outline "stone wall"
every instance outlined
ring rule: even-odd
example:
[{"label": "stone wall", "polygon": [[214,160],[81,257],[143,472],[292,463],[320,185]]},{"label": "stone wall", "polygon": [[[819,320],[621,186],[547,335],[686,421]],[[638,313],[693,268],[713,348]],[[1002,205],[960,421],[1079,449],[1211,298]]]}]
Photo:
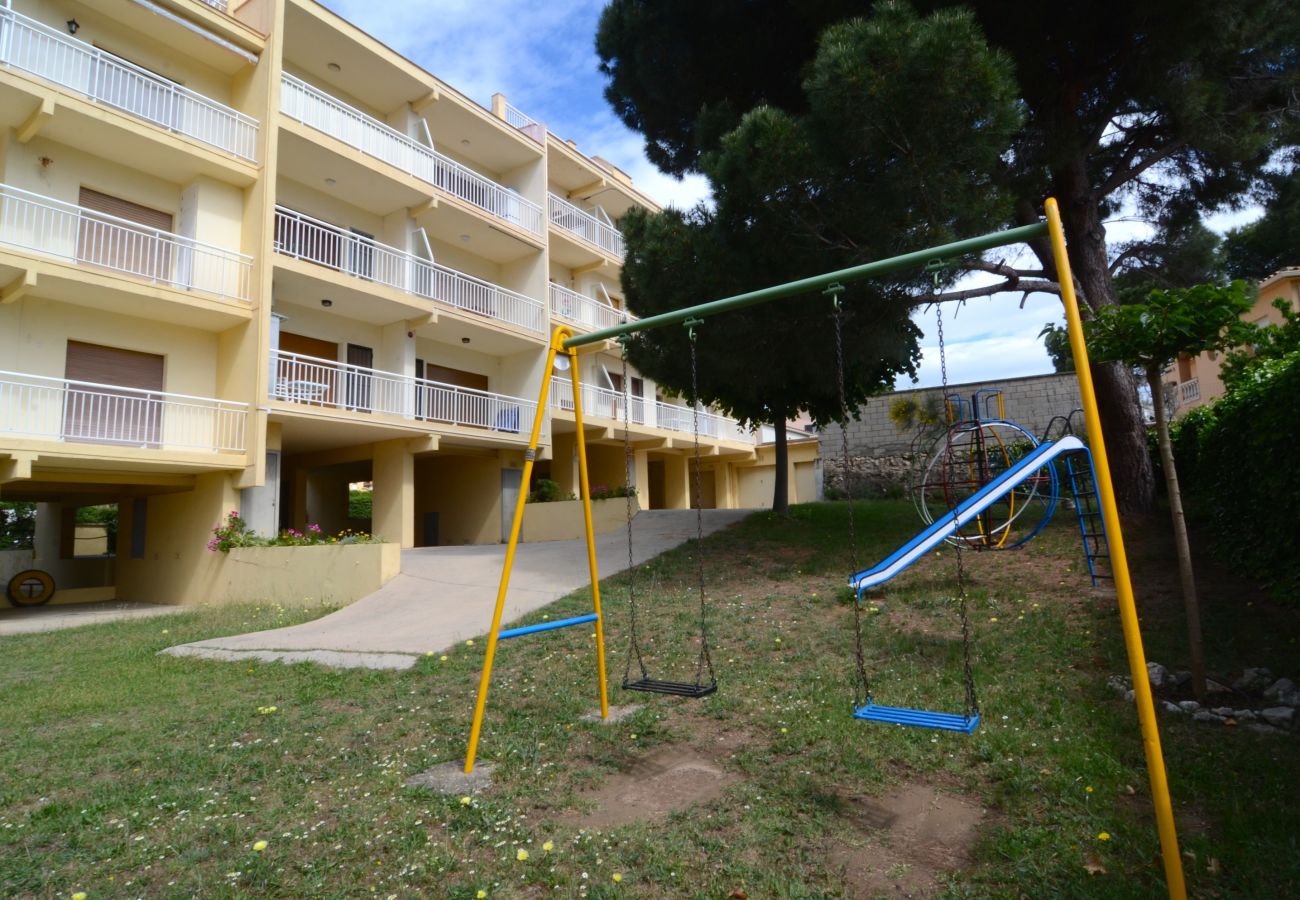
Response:
[{"label": "stone wall", "polygon": [[[889,411],[898,399],[914,399],[924,408],[930,401],[940,410],[943,392],[939,387],[899,391],[873,398],[859,410],[860,418],[848,424],[848,437],[851,476],[848,490],[855,496],[893,492],[908,485],[915,453],[927,451],[930,442],[924,439],[915,447],[918,428],[899,429],[890,418]],[[1003,392],[1006,417],[1040,438],[1053,416],[1066,415],[1081,405],[1078,383],[1073,374],[1052,374],[950,385],[947,393],[968,400],[979,389],[997,389]],[[832,423],[821,431],[821,440],[827,496],[833,497],[843,493],[842,462],[842,433],[839,425]],[[1076,416],[1075,425],[1081,427],[1081,418]]]}]

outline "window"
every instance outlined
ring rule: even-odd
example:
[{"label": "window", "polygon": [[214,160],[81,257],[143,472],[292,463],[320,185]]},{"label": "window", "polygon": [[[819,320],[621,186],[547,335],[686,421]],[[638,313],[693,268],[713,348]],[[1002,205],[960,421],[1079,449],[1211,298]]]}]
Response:
[{"label": "window", "polygon": [[69,340],[66,351],[65,376],[68,380],[64,405],[63,435],[65,440],[153,447],[160,446],[164,403],[160,396],[164,383],[164,356],[79,342]]}]

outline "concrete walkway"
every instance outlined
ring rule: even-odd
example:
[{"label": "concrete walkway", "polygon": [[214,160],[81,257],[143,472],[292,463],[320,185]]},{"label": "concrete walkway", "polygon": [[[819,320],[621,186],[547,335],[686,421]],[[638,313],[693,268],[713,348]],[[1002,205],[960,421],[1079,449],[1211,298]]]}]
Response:
[{"label": "concrete walkway", "polygon": [[[488,632],[505,552],[504,544],[410,549],[402,552],[401,573],[377,592],[320,619],[300,625],[170,647],[164,652],[213,659],[312,662],[330,666],[387,669],[407,669],[428,651],[439,652],[463,640]],[[504,625],[590,583],[584,540],[523,544],[518,547],[503,620]],[[639,564],[695,536],[696,518],[694,510],[654,510],[637,513],[633,525],[634,561]],[[627,568],[626,533],[622,531],[597,537],[599,576],[606,577]],[[704,533],[715,532],[751,514],[754,510],[703,510]]]},{"label": "concrete walkway", "polygon": [[16,608],[0,608],[0,636],[47,632],[107,622],[170,615],[189,611],[183,606],[113,601],[98,602]]}]

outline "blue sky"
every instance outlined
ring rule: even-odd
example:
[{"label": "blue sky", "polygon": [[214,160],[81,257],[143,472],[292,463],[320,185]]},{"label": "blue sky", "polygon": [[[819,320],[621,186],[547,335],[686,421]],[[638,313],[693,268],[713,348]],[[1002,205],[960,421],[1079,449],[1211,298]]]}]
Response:
[{"label": "blue sky", "polygon": [[[619,123],[602,96],[604,81],[594,49],[594,36],[603,0],[324,0],[324,4],[482,105],[489,104],[492,93],[503,92],[514,106],[542,123],[561,138],[574,140],[583,152],[604,157],[630,174],[639,188],[663,204],[687,207],[707,197],[707,183],[698,176],[679,181],[659,173],[644,156],[642,138]],[[1005,295],[945,309],[945,345],[949,382],[957,383],[1051,372],[1051,363],[1037,334],[1046,322],[1063,322],[1059,298],[1032,294],[1021,307],[1021,295]],[[928,386],[940,383],[933,309],[919,309],[915,317],[925,334],[919,385]],[[1130,238],[1141,232],[1141,225],[1117,221],[1108,228],[1109,239]],[[1249,211],[1210,219],[1212,227],[1223,229],[1258,215]]]}]

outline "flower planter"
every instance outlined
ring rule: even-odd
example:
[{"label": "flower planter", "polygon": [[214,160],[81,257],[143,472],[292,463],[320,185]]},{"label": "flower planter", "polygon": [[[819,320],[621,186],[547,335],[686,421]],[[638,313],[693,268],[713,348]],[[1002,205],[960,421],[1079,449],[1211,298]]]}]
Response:
[{"label": "flower planter", "polygon": [[[525,542],[537,542],[578,539],[585,537],[581,500],[525,504],[521,539]],[[626,498],[619,497],[591,502],[594,533],[603,534],[619,530],[625,527],[626,515]],[[639,510],[638,498],[632,497],[633,515]]]}]

